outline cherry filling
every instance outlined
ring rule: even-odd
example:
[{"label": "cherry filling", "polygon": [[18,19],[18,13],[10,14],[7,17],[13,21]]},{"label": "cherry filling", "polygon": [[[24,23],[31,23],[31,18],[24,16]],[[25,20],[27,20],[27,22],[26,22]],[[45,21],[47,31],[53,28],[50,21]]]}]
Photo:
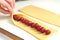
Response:
[{"label": "cherry filling", "polygon": [[19,21],[20,19],[20,17],[16,15],[13,16],[14,20],[15,20]]},{"label": "cherry filling", "polygon": [[33,28],[37,29],[36,30],[41,32],[42,33],[46,33],[44,34],[48,35],[52,32],[50,30],[46,30],[45,28],[41,26],[37,23],[35,23],[26,19],[22,17],[17,16],[19,15],[15,15],[13,16],[14,20],[15,20],[19,21],[27,25],[32,27]]},{"label": "cherry filling", "polygon": [[46,30],[45,33],[47,35],[48,35],[52,32],[50,30]]},{"label": "cherry filling", "polygon": [[36,23],[32,23],[31,27],[35,27]]},{"label": "cherry filling", "polygon": [[44,33],[46,29],[42,27],[40,31],[42,32],[40,33]]},{"label": "cherry filling", "polygon": [[30,21],[26,24],[28,24],[30,26],[34,23]]}]

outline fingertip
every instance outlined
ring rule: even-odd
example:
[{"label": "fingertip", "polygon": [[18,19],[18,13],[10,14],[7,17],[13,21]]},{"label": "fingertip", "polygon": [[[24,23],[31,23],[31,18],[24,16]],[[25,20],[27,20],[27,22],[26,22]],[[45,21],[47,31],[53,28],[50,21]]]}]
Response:
[{"label": "fingertip", "polygon": [[7,11],[2,12],[5,14],[9,14],[9,12]]},{"label": "fingertip", "polygon": [[0,8],[0,11],[5,14],[8,14],[10,12],[6,10],[5,10],[2,8]]}]

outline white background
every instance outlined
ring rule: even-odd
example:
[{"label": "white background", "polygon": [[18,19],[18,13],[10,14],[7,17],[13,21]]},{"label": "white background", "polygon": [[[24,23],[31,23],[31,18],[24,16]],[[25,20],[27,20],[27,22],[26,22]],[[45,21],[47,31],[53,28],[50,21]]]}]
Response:
[{"label": "white background", "polygon": [[[55,0],[51,1],[53,0],[48,1],[50,0],[36,0],[34,1],[22,1],[16,2],[16,5],[14,10],[15,10],[16,13],[17,11],[17,10],[25,6],[30,5],[32,4],[37,6],[41,8],[43,8],[50,11],[54,12],[60,15],[60,1],[58,0],[53,1]],[[37,39],[33,37],[33,36],[22,30],[12,24],[11,18],[6,16],[2,14],[0,14],[0,27],[16,35],[25,39],[26,40],[35,40]],[[56,33],[56,35],[51,37],[49,40],[60,40],[60,36],[59,38],[60,34],[60,28],[56,26],[52,25],[42,22],[43,23],[53,28],[54,28],[59,31],[57,35]],[[2,37],[2,36],[1,35],[1,37]],[[1,39],[1,38],[0,37],[0,39]],[[5,38],[5,40],[6,40],[6,39]]]}]

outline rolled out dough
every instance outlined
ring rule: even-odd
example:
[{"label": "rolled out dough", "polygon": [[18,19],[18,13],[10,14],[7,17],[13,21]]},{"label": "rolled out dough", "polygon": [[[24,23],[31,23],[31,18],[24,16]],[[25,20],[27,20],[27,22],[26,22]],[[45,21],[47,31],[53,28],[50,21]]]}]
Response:
[{"label": "rolled out dough", "polygon": [[60,15],[54,13],[44,9],[31,5],[27,6],[18,10],[21,12],[23,12],[23,13],[33,17],[43,21],[57,26],[60,26]]},{"label": "rolled out dough", "polygon": [[[14,24],[15,25],[20,28],[29,33],[35,37],[39,40],[48,40],[48,38],[49,38],[56,34],[57,32],[57,30],[49,27],[43,24],[37,20],[36,20],[29,16],[24,14],[21,14],[17,13],[17,14],[22,15],[23,15],[23,17],[29,20],[37,23],[43,27],[50,30],[51,32],[51,34],[47,35],[46,35],[42,33],[41,33],[33,28],[30,27],[19,21],[14,20],[12,16],[12,20]],[[15,15],[16,15],[16,14],[15,14]]]}]

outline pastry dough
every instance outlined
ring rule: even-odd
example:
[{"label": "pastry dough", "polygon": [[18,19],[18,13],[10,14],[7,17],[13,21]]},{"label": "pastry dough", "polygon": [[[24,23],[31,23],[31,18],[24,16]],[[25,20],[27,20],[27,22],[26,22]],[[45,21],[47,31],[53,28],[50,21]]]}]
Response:
[{"label": "pastry dough", "polygon": [[28,5],[30,6],[27,6],[23,8],[19,9],[19,11],[24,13],[28,15],[38,19],[48,23],[53,24],[57,26],[60,26],[60,15],[54,13],[43,9],[41,8],[36,7],[32,5]]},{"label": "pastry dough", "polygon": [[19,16],[21,16],[29,20],[37,23],[45,28],[50,30],[51,32],[51,34],[47,35],[43,35],[45,34],[38,32],[40,31],[37,31],[33,28],[30,27],[19,21],[14,20],[13,17],[12,15],[12,20],[15,25],[20,28],[24,30],[29,33],[35,37],[39,40],[48,40],[48,38],[49,38],[56,34],[57,32],[58,31],[45,25],[40,22],[38,21],[40,20],[35,20],[35,19],[25,14],[21,13],[22,14],[16,13],[18,14],[13,14],[15,15],[19,14]]}]

